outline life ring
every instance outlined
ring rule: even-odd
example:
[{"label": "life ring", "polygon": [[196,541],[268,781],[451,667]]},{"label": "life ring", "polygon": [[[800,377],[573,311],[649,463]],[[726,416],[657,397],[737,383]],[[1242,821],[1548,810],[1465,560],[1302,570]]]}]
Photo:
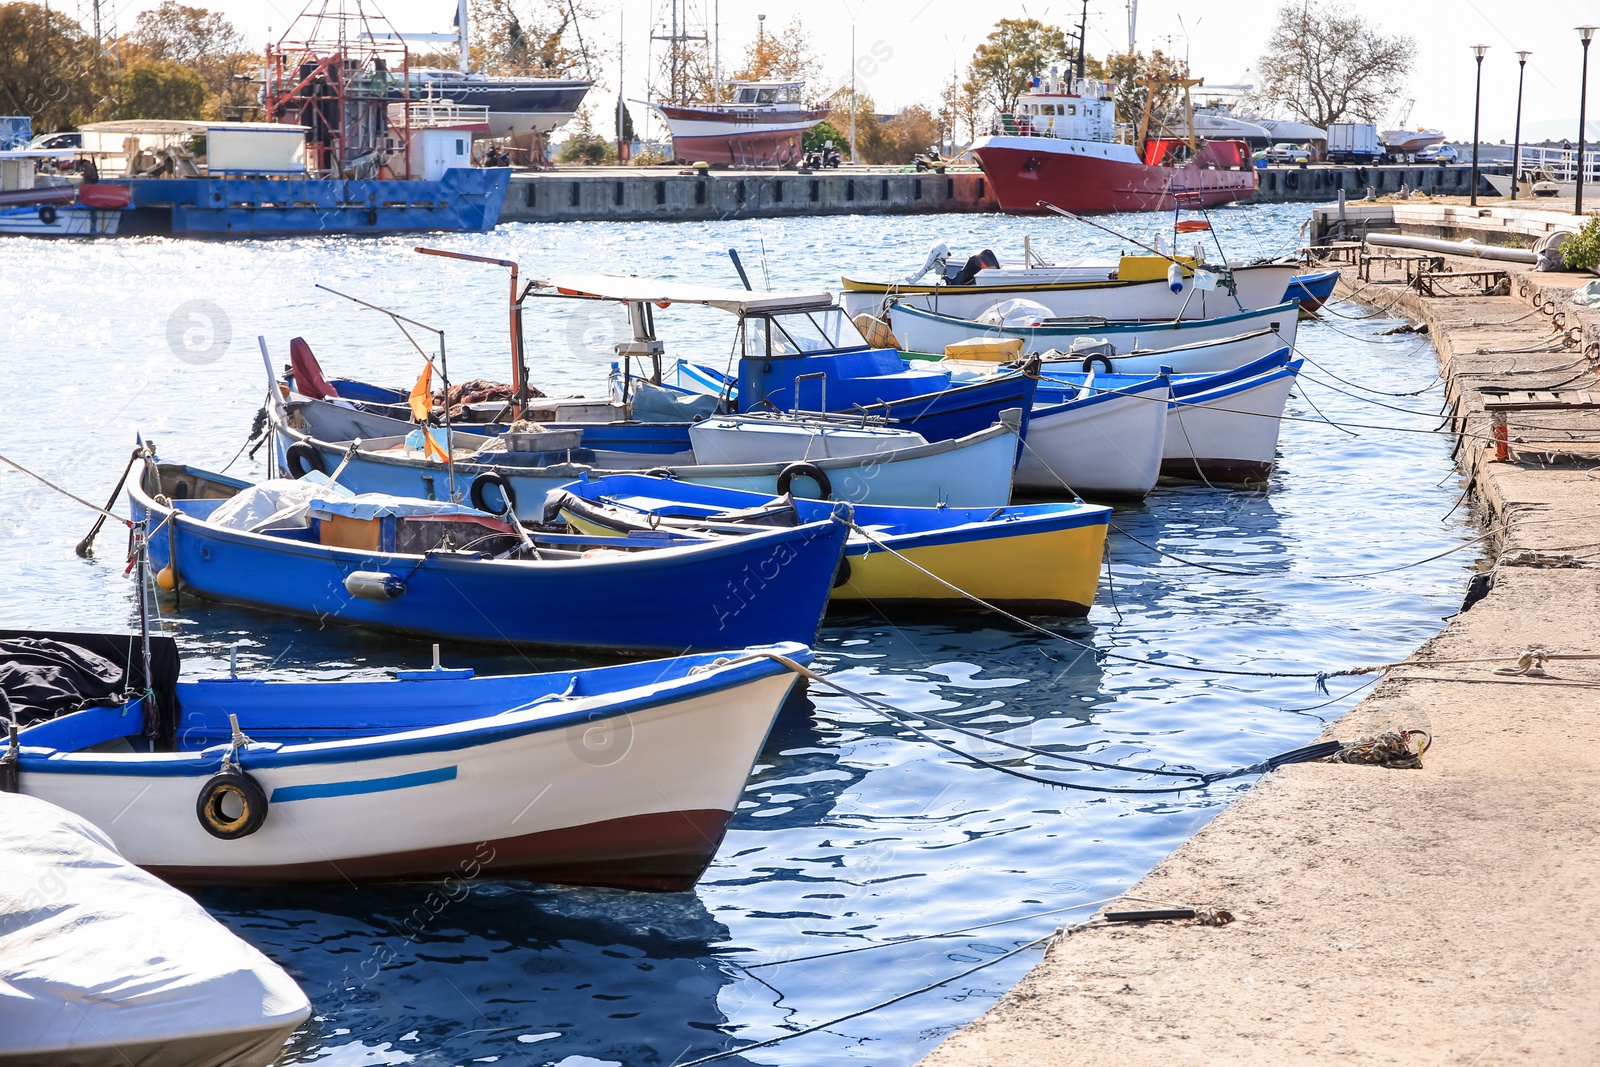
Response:
[{"label": "life ring", "polygon": [[[227,768],[210,778],[202,788],[197,799],[196,812],[202,827],[212,836],[225,840],[239,839],[254,833],[266,820],[268,809],[268,800],[265,792],[253,778],[237,768]],[[231,816],[223,810],[224,802],[232,798],[241,810],[237,816]]]},{"label": "life ring", "polygon": [[852,575],[852,569],[848,557],[841,557],[831,588],[837,589],[848,583]]},{"label": "life ring", "polygon": [[1098,364],[1102,369],[1104,373],[1112,373],[1112,365],[1109,357],[1102,354],[1095,354],[1084,359],[1081,368],[1084,373],[1092,373]]},{"label": "life ring", "polygon": [[311,469],[323,474],[327,473],[326,463],[320,452],[306,442],[295,442],[288,447],[286,454],[286,464],[291,475],[296,479],[304,478]]},{"label": "life ring", "polygon": [[367,224],[375,226],[378,222],[378,212],[376,208],[368,208],[365,214]]},{"label": "life ring", "polygon": [[[490,514],[499,515],[508,511],[515,513],[516,499],[515,493],[509,482],[498,472],[490,470],[476,476],[470,486],[470,497],[473,507],[480,511]],[[499,487],[504,503],[504,508],[494,509],[488,506],[485,497],[485,487],[490,485]]]},{"label": "life ring", "polygon": [[782,469],[776,478],[776,488],[778,496],[788,494],[794,477],[809,477],[818,487],[819,495],[816,499],[826,501],[831,499],[832,486],[827,474],[820,468],[810,462],[798,462],[790,464]]},{"label": "life ring", "polygon": [[40,206],[38,210],[38,216],[41,222],[46,225],[54,224],[58,218],[58,213],[55,207],[48,204]]}]

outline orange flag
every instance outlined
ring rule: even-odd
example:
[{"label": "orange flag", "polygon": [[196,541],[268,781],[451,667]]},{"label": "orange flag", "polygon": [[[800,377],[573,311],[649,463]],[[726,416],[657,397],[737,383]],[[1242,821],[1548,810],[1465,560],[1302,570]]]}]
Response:
[{"label": "orange flag", "polygon": [[443,448],[433,436],[431,428],[424,426],[422,430],[424,442],[424,453],[441,462],[449,462],[450,458]]},{"label": "orange flag", "polygon": [[414,416],[419,422],[426,423],[431,413],[432,406],[431,387],[431,363],[427,363],[409,395],[409,405]]}]

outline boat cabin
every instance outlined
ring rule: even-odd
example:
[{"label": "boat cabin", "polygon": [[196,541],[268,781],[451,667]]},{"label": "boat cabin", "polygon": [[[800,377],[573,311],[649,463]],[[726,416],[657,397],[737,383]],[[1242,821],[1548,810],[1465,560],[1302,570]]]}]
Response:
[{"label": "boat cabin", "polygon": [[805,82],[763,81],[735,82],[728,83],[732,93],[731,102],[741,108],[764,110],[803,110],[802,92]]},{"label": "boat cabin", "polygon": [[1053,74],[1035,79],[1029,91],[1019,96],[1014,112],[1000,115],[1002,132],[1015,135],[1049,136],[1063,139],[1108,143],[1116,141],[1115,106],[1109,83],[1085,79],[1073,85]]}]

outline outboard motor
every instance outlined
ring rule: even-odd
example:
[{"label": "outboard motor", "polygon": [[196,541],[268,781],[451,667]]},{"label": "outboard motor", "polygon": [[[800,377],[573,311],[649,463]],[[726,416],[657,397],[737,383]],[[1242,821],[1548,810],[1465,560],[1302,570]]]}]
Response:
[{"label": "outboard motor", "polygon": [[933,246],[920,269],[903,280],[902,284],[914,284],[931,271],[937,269],[942,277],[945,273],[946,267],[950,254],[950,250],[947,244],[940,242]]},{"label": "outboard motor", "polygon": [[999,262],[992,250],[986,249],[981,252],[969,258],[957,274],[947,277],[951,285],[970,285],[981,270],[999,267]]}]

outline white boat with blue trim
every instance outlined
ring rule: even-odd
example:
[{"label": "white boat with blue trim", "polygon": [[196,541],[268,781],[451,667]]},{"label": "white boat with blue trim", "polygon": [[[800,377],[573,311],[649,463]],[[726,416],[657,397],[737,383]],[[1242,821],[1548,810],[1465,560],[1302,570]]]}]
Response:
[{"label": "white boat with blue trim", "polygon": [[[150,692],[121,703],[69,711],[24,727],[11,753],[21,791],[80,815],[105,831],[125,858],[175,884],[280,884],[294,882],[495,877],[662,891],[688,890],[713,857],[765,738],[797,676],[778,657],[806,664],[810,650],[794,643],[572,671],[480,679],[470,670],[409,670],[383,681],[287,682],[229,677],[180,682],[170,639],[159,637]],[[121,635],[122,649],[104,657],[118,664],[142,661],[138,636]]]}]

